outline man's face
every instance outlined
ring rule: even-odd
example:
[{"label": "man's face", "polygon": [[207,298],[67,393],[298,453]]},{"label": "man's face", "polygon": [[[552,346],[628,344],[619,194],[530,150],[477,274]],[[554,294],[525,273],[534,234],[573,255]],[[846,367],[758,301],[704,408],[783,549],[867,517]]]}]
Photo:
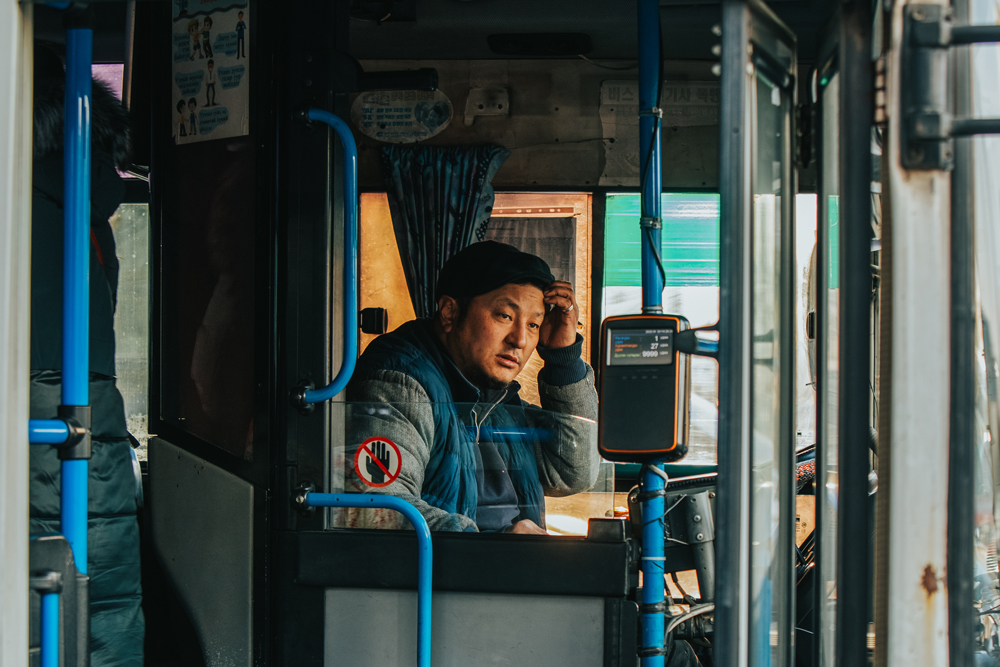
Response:
[{"label": "man's face", "polygon": [[463,375],[480,388],[503,388],[512,382],[527,362],[538,343],[540,328],[546,311],[542,291],[535,286],[509,284],[483,295],[472,298],[464,318],[459,318],[457,302],[450,297],[442,297],[439,304],[445,346]]}]

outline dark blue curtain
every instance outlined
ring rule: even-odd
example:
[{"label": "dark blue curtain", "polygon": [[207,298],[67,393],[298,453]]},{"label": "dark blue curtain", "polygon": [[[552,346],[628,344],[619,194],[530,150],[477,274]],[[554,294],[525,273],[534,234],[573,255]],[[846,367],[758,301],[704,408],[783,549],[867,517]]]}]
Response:
[{"label": "dark blue curtain", "polygon": [[511,152],[499,146],[449,147],[405,146],[393,145],[382,148],[383,166],[392,220],[407,282],[417,317],[427,317],[436,311],[434,290],[439,272],[444,263],[457,252],[471,244],[484,238],[495,200],[491,180]]}]

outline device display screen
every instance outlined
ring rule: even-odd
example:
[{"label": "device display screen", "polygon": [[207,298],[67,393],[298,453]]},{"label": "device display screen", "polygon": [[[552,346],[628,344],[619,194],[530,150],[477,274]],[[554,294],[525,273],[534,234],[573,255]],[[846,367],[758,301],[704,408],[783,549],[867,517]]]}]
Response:
[{"label": "device display screen", "polygon": [[634,365],[667,365],[673,363],[672,343],[673,331],[669,329],[610,329],[609,334],[609,346],[607,352],[607,365],[611,366]]}]

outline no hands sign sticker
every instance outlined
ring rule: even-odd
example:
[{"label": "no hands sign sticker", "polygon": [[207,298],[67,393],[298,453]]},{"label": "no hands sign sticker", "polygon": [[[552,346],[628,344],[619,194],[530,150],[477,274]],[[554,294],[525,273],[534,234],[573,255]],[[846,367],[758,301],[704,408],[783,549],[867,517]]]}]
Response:
[{"label": "no hands sign sticker", "polygon": [[387,438],[381,437],[372,437],[362,443],[355,454],[354,467],[357,474],[363,483],[371,487],[378,488],[387,486],[397,479],[401,470],[401,457],[400,452],[396,444]]}]

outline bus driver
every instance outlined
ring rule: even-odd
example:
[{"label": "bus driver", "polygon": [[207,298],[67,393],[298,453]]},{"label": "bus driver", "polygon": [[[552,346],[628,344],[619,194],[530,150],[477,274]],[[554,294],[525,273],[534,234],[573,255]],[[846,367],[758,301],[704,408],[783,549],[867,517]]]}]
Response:
[{"label": "bus driver", "polygon": [[[371,342],[359,361],[346,395],[355,405],[351,409],[347,456],[348,490],[392,494],[413,503],[435,531],[472,531],[544,534],[544,495],[564,496],[588,490],[596,483],[599,464],[596,422],[598,404],[593,371],[581,358],[583,337],[577,334],[577,315],[573,289],[569,283],[555,280],[544,260],[502,243],[487,241],[473,244],[452,257],[441,270],[436,291],[438,310],[430,317],[409,322]],[[536,349],[544,363],[537,379],[543,410],[525,410],[515,378]],[[405,528],[408,521],[392,510],[349,510],[350,527]],[[383,441],[357,452],[365,438],[386,438],[398,447],[399,462]]]}]

